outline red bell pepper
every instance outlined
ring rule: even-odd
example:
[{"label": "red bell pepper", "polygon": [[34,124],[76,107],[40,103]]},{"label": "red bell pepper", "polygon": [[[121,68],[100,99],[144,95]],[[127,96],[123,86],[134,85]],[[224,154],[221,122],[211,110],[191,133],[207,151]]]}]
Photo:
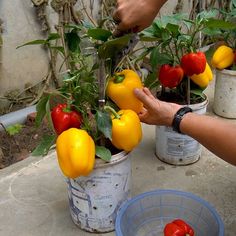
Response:
[{"label": "red bell pepper", "polygon": [[191,226],[186,223],[186,222],[180,219],[176,219],[170,223],[166,224],[164,230],[164,236],[194,236],[194,231],[191,227]]},{"label": "red bell pepper", "polygon": [[193,53],[185,54],[181,59],[181,67],[183,68],[184,72],[187,76],[191,76],[194,74],[199,74],[204,72],[206,65],[206,57],[204,53],[203,52],[199,52],[195,53],[191,52]]},{"label": "red bell pepper", "polygon": [[173,88],[177,86],[181,81],[183,79],[184,73],[183,69],[178,65],[176,66],[171,66],[167,64],[163,64],[165,65],[162,65],[159,71],[159,80],[163,87]]},{"label": "red bell pepper", "polygon": [[52,120],[54,127],[55,130],[58,135],[62,133],[64,131],[70,128],[80,128],[82,121],[82,115],[78,112],[74,110],[71,110],[71,108],[68,108],[67,104],[58,104],[57,106],[53,108],[51,114]]}]

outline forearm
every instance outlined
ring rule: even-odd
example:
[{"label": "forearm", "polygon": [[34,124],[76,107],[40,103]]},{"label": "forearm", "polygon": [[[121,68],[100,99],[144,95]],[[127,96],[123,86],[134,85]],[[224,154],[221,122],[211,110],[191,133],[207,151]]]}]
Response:
[{"label": "forearm", "polygon": [[194,113],[187,113],[183,118],[180,124],[180,128],[181,132],[186,134],[190,136],[196,140],[216,155],[222,159],[236,166],[236,125],[234,124],[223,121],[219,118],[215,118],[203,115],[199,115]]}]

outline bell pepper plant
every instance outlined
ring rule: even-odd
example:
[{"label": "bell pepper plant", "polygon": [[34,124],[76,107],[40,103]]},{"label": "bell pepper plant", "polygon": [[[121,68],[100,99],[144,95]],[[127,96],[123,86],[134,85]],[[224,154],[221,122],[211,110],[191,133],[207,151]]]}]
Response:
[{"label": "bell pepper plant", "polygon": [[138,113],[140,112],[143,106],[143,105],[135,96],[133,92],[134,88],[142,88],[143,86],[141,79],[138,74],[134,71],[129,69],[126,69],[116,73],[115,74],[109,81],[106,89],[106,93],[109,98],[121,109],[130,109]]},{"label": "bell pepper plant", "polygon": [[192,227],[183,220],[181,219],[177,219],[165,225],[164,230],[164,236],[194,236],[194,231]]},{"label": "bell pepper plant", "polygon": [[[141,32],[141,40],[144,42],[153,42],[145,47],[146,54],[150,60],[151,68],[147,68],[151,71],[150,74],[144,82],[144,85],[152,89],[157,88],[156,96],[162,100],[176,102],[182,104],[192,104],[202,102],[206,97],[204,91],[211,80],[212,76],[211,67],[212,65],[209,60],[209,54],[206,54],[204,47],[204,42],[200,40],[208,37],[212,39],[216,33],[227,28],[235,29],[235,25],[226,23],[221,19],[217,19],[219,12],[215,11],[201,11],[194,17],[190,19],[189,17],[184,14],[175,14],[162,16],[154,20],[153,24],[148,28]],[[202,38],[199,37],[199,32],[201,32]],[[183,78],[182,75],[181,70],[183,70]]]},{"label": "bell pepper plant", "polygon": [[[138,74],[132,69],[126,69],[129,62],[124,60],[115,68],[111,68],[112,62],[116,61],[116,56],[122,48],[126,47],[132,35],[127,35],[117,38],[111,38],[112,32],[105,28],[79,27],[75,25],[70,25],[65,31],[65,35],[52,34],[45,40],[36,40],[26,45],[42,43],[42,44],[51,47],[55,49],[59,48],[51,42],[61,39],[60,53],[65,56],[65,71],[58,73],[62,77],[59,88],[47,91],[37,104],[37,115],[36,119],[39,126],[45,116],[48,118],[48,122],[53,129],[54,134],[38,146],[35,155],[45,155],[56,141],[56,149],[59,165],[64,175],[70,178],[89,175],[94,168],[95,158],[99,158],[109,162],[112,157],[112,150],[129,152],[138,145],[142,137],[141,123],[136,112],[140,112],[144,105],[137,99],[133,93],[134,88],[143,88],[142,80]],[[120,111],[113,117],[110,112],[104,109],[105,106],[110,106]],[[83,48],[82,51],[81,42],[84,45],[90,44],[95,50],[91,54],[91,49]],[[54,108],[51,104],[57,104]]]},{"label": "bell pepper plant", "polygon": [[74,110],[73,110],[66,104],[59,104],[53,108],[51,114],[52,119],[54,128],[55,130],[58,135],[62,133],[64,131],[70,128],[80,128],[80,127],[82,123],[82,115],[78,112]]}]

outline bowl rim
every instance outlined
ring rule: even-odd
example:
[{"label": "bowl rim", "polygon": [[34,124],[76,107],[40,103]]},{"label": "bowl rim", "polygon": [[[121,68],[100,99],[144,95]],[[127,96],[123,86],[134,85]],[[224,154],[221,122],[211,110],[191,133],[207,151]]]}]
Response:
[{"label": "bowl rim", "polygon": [[156,190],[150,191],[139,194],[133,197],[127,201],[122,204],[121,205],[117,213],[117,215],[115,223],[115,231],[117,236],[123,235],[122,234],[121,229],[120,224],[121,226],[121,219],[128,206],[138,200],[142,199],[142,198],[147,196],[159,194],[160,195],[173,193],[172,194],[188,197],[193,199],[201,203],[202,204],[211,211],[214,217],[218,223],[219,225],[219,232],[218,236],[224,236],[224,224],[220,216],[213,206],[208,202],[200,197],[190,192],[186,192],[177,190],[169,189],[158,189]]}]

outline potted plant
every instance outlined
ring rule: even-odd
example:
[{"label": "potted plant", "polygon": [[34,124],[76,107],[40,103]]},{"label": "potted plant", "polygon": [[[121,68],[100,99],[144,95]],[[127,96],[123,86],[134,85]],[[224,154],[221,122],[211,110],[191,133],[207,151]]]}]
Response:
[{"label": "potted plant", "polygon": [[230,9],[223,11],[219,11],[219,17],[224,21],[225,27],[219,29],[219,33],[214,38],[219,42],[215,46],[210,49],[211,54],[211,64],[215,71],[216,77],[215,86],[213,107],[213,111],[218,115],[227,118],[236,118],[236,109],[235,105],[236,99],[236,79],[236,59],[235,55],[236,43],[236,23],[235,19],[236,11],[236,3],[232,2]]},{"label": "potted plant", "polygon": [[[203,11],[198,13],[195,19],[191,20],[184,14],[176,14],[169,16],[164,16],[154,21],[152,26],[142,32],[140,40],[152,42],[146,49],[150,56],[150,61],[152,68],[151,72],[145,81],[145,85],[152,89],[157,87],[156,95],[158,99],[170,102],[178,103],[190,107],[194,112],[202,114],[206,112],[208,101],[207,97],[204,93],[204,91],[213,77],[210,65],[204,53],[199,49],[199,45],[204,46],[204,43],[200,42],[199,34],[214,35],[220,21],[215,19],[216,11]],[[178,165],[184,165],[196,162],[200,158],[201,152],[201,146],[197,141],[186,135],[175,132],[171,128],[163,126],[156,126],[156,154],[158,158],[168,163]]]},{"label": "potted plant", "polygon": [[[54,135],[46,137],[38,147],[34,150],[33,155],[45,155],[56,142],[56,152],[60,168],[66,179],[68,190],[70,210],[74,223],[84,230],[92,232],[108,232],[113,230],[117,211],[122,203],[130,197],[131,168],[130,153],[139,143],[142,137],[142,128],[137,113],[143,106],[134,95],[131,88],[142,87],[141,79],[135,71],[127,67],[124,60],[117,65],[116,58],[119,53],[129,42],[131,35],[126,35],[119,38],[113,38],[111,31],[104,26],[105,19],[98,27],[86,24],[65,24],[60,32],[49,34],[48,38],[29,42],[23,45],[31,45],[40,44],[48,47],[53,50],[57,50],[62,56],[63,62],[58,73],[62,78],[59,88],[54,90],[50,89],[46,90],[37,104],[36,124],[38,127],[45,118],[54,131]],[[117,97],[117,92],[123,93],[130,103],[122,101],[123,97]],[[55,40],[60,40],[62,46],[55,46]],[[116,85],[120,87],[118,92]]]}]

